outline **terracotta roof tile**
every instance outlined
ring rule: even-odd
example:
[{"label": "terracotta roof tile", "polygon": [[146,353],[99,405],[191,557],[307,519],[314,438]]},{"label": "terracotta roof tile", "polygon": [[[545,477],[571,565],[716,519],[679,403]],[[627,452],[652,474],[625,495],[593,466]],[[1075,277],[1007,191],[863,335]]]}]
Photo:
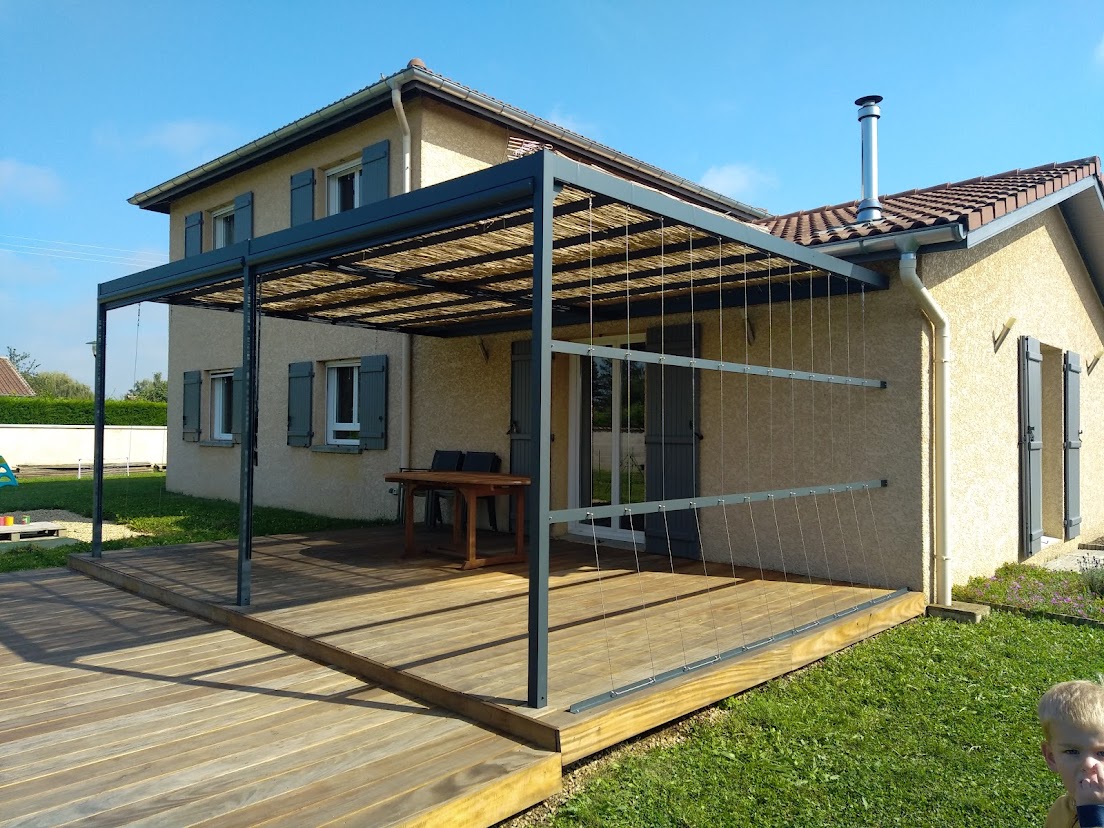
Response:
[{"label": "terracotta roof tile", "polygon": [[922,189],[915,189],[881,197],[883,218],[874,222],[856,223],[858,201],[771,217],[754,223],[775,235],[807,246],[959,222],[967,230],[975,230],[990,222],[1087,177],[1094,176],[1104,185],[1099,156],[1062,163],[1053,163],[1025,170],[1012,170],[992,176],[982,176],[955,183],[945,183]]},{"label": "terracotta roof tile", "polygon": [[0,396],[35,396],[35,393],[8,359],[0,357]]}]

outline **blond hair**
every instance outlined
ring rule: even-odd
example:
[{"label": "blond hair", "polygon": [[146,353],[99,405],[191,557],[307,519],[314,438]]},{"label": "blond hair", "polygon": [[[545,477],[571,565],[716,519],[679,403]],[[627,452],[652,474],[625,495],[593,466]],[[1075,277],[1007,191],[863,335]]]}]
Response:
[{"label": "blond hair", "polygon": [[1097,681],[1076,680],[1059,683],[1050,688],[1041,698],[1038,707],[1038,714],[1046,740],[1050,740],[1052,724],[1056,722],[1068,723],[1077,727],[1104,730],[1104,683]]}]

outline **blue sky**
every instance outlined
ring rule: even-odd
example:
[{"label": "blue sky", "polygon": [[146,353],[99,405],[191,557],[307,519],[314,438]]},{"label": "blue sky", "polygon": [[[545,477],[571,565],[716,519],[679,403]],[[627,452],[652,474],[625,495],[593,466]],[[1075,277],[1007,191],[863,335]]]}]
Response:
[{"label": "blue sky", "polygon": [[[441,74],[651,163],[776,213],[847,201],[860,196],[859,129],[852,100],[867,93],[885,96],[880,131],[880,186],[883,193],[1104,153],[1104,4],[1099,0],[932,2],[924,4],[789,2],[619,3],[573,0],[550,3],[487,3],[228,2],[0,0],[0,333],[0,356],[11,346],[38,359],[42,370],[64,371],[91,385],[96,284],[166,260],[168,218],[130,206],[125,199],[401,69],[415,55]],[[121,396],[138,380],[167,369],[167,314],[162,306],[143,304],[109,314],[108,395]]]}]

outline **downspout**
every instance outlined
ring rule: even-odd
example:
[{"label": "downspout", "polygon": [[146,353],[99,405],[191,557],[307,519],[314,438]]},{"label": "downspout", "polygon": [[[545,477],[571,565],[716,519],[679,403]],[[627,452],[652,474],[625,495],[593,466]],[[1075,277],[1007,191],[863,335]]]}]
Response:
[{"label": "downspout", "polygon": [[899,271],[902,281],[911,291],[932,326],[935,349],[934,360],[934,412],[933,453],[935,460],[935,520],[936,572],[936,603],[945,606],[952,605],[952,540],[949,511],[951,460],[950,425],[950,377],[951,343],[949,319],[930,292],[922,283],[917,273],[916,244],[907,239],[901,239],[898,244],[900,251]]},{"label": "downspout", "polygon": [[[400,390],[401,426],[402,430],[400,442],[400,468],[410,468],[412,438],[411,431],[412,416],[411,407],[412,373],[412,339],[410,334],[402,334],[402,376]],[[393,76],[386,81],[390,87],[392,103],[398,119],[402,134],[402,186],[401,193],[409,193],[411,189],[411,132],[402,101],[401,84],[397,76]]]}]

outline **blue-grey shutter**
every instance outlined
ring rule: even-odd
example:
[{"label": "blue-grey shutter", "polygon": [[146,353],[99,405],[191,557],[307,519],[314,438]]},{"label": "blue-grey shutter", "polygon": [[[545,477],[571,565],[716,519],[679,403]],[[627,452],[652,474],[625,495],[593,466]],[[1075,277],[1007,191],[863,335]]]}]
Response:
[{"label": "blue-grey shutter", "polygon": [[185,257],[197,255],[202,252],[203,213],[201,211],[190,214],[185,217],[184,252]]},{"label": "blue-grey shutter", "polygon": [[198,371],[183,372],[183,421],[182,440],[189,442],[199,442],[201,430],[200,423],[202,372]]},{"label": "blue-grey shutter", "polygon": [[1020,423],[1022,551],[1025,558],[1040,551],[1043,532],[1042,523],[1042,399],[1041,376],[1042,357],[1039,342],[1031,337],[1021,337],[1019,345],[1020,371]]},{"label": "blue-grey shutter", "polygon": [[1080,382],[1081,368],[1079,355],[1068,351],[1065,355],[1064,368],[1065,381],[1064,386],[1065,437],[1064,445],[1065,525],[1065,539],[1069,540],[1079,536],[1081,521],[1080,469],[1081,432],[1080,419]]},{"label": "blue-grey shutter", "polygon": [[360,190],[360,206],[383,200],[389,197],[390,193],[389,180],[389,141],[385,140],[365,148],[362,153],[361,185]]},{"label": "blue-grey shutter", "polygon": [[246,192],[234,198],[234,235],[233,242],[236,243],[253,238],[253,192]]},{"label": "blue-grey shutter", "polygon": [[359,370],[358,401],[359,433],[360,445],[362,449],[387,449],[388,360],[387,355],[362,356]]},{"label": "blue-grey shutter", "polygon": [[314,220],[314,196],[315,172],[313,168],[292,175],[290,181],[290,222],[291,226],[307,223]]},{"label": "blue-grey shutter", "polygon": [[287,446],[309,447],[312,443],[313,434],[312,425],[312,404],[314,371],[312,361],[288,364],[288,423]]},{"label": "blue-grey shutter", "polygon": [[238,367],[233,370],[231,386],[231,405],[232,439],[234,443],[241,443],[243,417],[242,402],[244,393],[243,388],[244,368]]},{"label": "blue-grey shutter", "polygon": [[[698,384],[692,368],[647,364],[646,369],[645,432],[645,473],[646,501],[692,497],[698,495],[698,471],[699,415]],[[671,553],[679,557],[700,558],[701,548],[695,516],[690,509],[649,514],[645,521],[646,551],[667,555],[669,542]],[[646,350],[684,356],[699,356],[700,325],[680,325],[650,328],[646,335]]]},{"label": "blue-grey shutter", "polygon": [[[510,442],[509,472],[515,475],[531,476],[532,412],[531,363],[531,343],[528,339],[512,342],[510,421],[508,431]],[[510,498],[510,522],[511,532],[516,528],[515,519],[514,498]],[[529,513],[526,512],[526,530],[529,525]]]}]

